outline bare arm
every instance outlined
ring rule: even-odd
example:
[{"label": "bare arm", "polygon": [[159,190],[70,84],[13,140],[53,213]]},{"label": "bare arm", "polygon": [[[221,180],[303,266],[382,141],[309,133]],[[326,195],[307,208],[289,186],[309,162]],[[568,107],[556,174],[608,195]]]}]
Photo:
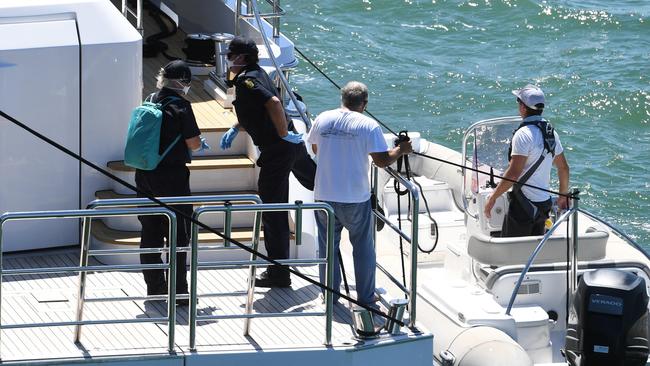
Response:
[{"label": "bare arm", "polygon": [[387,167],[397,160],[401,156],[409,154],[413,151],[412,146],[410,141],[403,141],[396,147],[388,151],[384,152],[370,153],[371,157],[375,165],[381,168]]},{"label": "bare arm", "polygon": [[187,139],[185,139],[185,142],[187,146],[190,150],[194,151],[198,150],[201,146],[201,144],[200,135]]},{"label": "bare arm", "polygon": [[273,96],[264,105],[280,137],[284,137],[288,135],[288,123],[281,101],[277,97]]},{"label": "bare arm", "polygon": [[497,198],[510,189],[514,185],[514,181],[518,180],[522,173],[527,159],[527,157],[522,155],[512,155],[509,165],[503,176],[505,179],[500,180],[493,194],[489,198],[484,208],[484,212],[487,218],[491,218],[491,211],[495,203]]},{"label": "bare arm", "polygon": [[[563,153],[562,153],[554,157],[553,163],[557,169],[557,172],[559,180],[559,192],[565,194],[563,193],[568,193],[570,170],[568,163]],[[558,206],[560,209],[564,209],[568,208],[568,198],[564,196],[558,196]]]},{"label": "bare arm", "polygon": [[315,153],[313,154],[317,154],[317,146],[316,144],[312,144],[312,151]]}]

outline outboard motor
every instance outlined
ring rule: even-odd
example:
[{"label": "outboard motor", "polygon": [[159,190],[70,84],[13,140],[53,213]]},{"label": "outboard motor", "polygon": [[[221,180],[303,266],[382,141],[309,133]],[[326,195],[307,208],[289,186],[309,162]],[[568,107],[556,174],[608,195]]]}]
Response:
[{"label": "outboard motor", "polygon": [[567,329],[566,344],[566,357],[571,365],[582,366],[621,366],[646,365],[649,353],[648,342],[648,297],[644,279],[632,273],[613,269],[601,269],[585,273],[579,282]]}]

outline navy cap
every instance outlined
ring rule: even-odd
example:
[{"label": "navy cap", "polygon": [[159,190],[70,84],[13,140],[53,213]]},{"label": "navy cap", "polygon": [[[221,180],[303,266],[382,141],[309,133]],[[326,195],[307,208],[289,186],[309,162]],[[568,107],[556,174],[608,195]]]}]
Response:
[{"label": "navy cap", "polygon": [[236,54],[245,54],[258,55],[258,49],[253,39],[237,36],[229,44],[229,52]]},{"label": "navy cap", "polygon": [[165,65],[163,69],[163,76],[168,79],[173,79],[188,83],[191,82],[191,70],[185,62],[181,60],[174,60]]}]

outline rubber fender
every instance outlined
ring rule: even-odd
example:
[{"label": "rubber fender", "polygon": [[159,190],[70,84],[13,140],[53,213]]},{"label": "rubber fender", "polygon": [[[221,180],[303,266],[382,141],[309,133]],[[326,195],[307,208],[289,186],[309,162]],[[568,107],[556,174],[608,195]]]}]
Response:
[{"label": "rubber fender", "polygon": [[484,326],[467,328],[454,339],[447,350],[447,354],[453,355],[453,363],[446,363],[451,366],[534,366],[533,362],[524,349],[506,334],[496,328]]}]

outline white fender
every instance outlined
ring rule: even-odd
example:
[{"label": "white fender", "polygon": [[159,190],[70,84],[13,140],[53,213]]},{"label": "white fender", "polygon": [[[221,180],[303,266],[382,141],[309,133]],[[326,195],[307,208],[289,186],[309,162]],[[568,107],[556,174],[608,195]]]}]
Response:
[{"label": "white fender", "polygon": [[447,350],[441,354],[443,366],[484,366],[488,365],[511,366],[533,366],[533,362],[528,355],[525,350],[505,333],[495,328],[484,326],[479,326],[466,329],[455,338]]}]

